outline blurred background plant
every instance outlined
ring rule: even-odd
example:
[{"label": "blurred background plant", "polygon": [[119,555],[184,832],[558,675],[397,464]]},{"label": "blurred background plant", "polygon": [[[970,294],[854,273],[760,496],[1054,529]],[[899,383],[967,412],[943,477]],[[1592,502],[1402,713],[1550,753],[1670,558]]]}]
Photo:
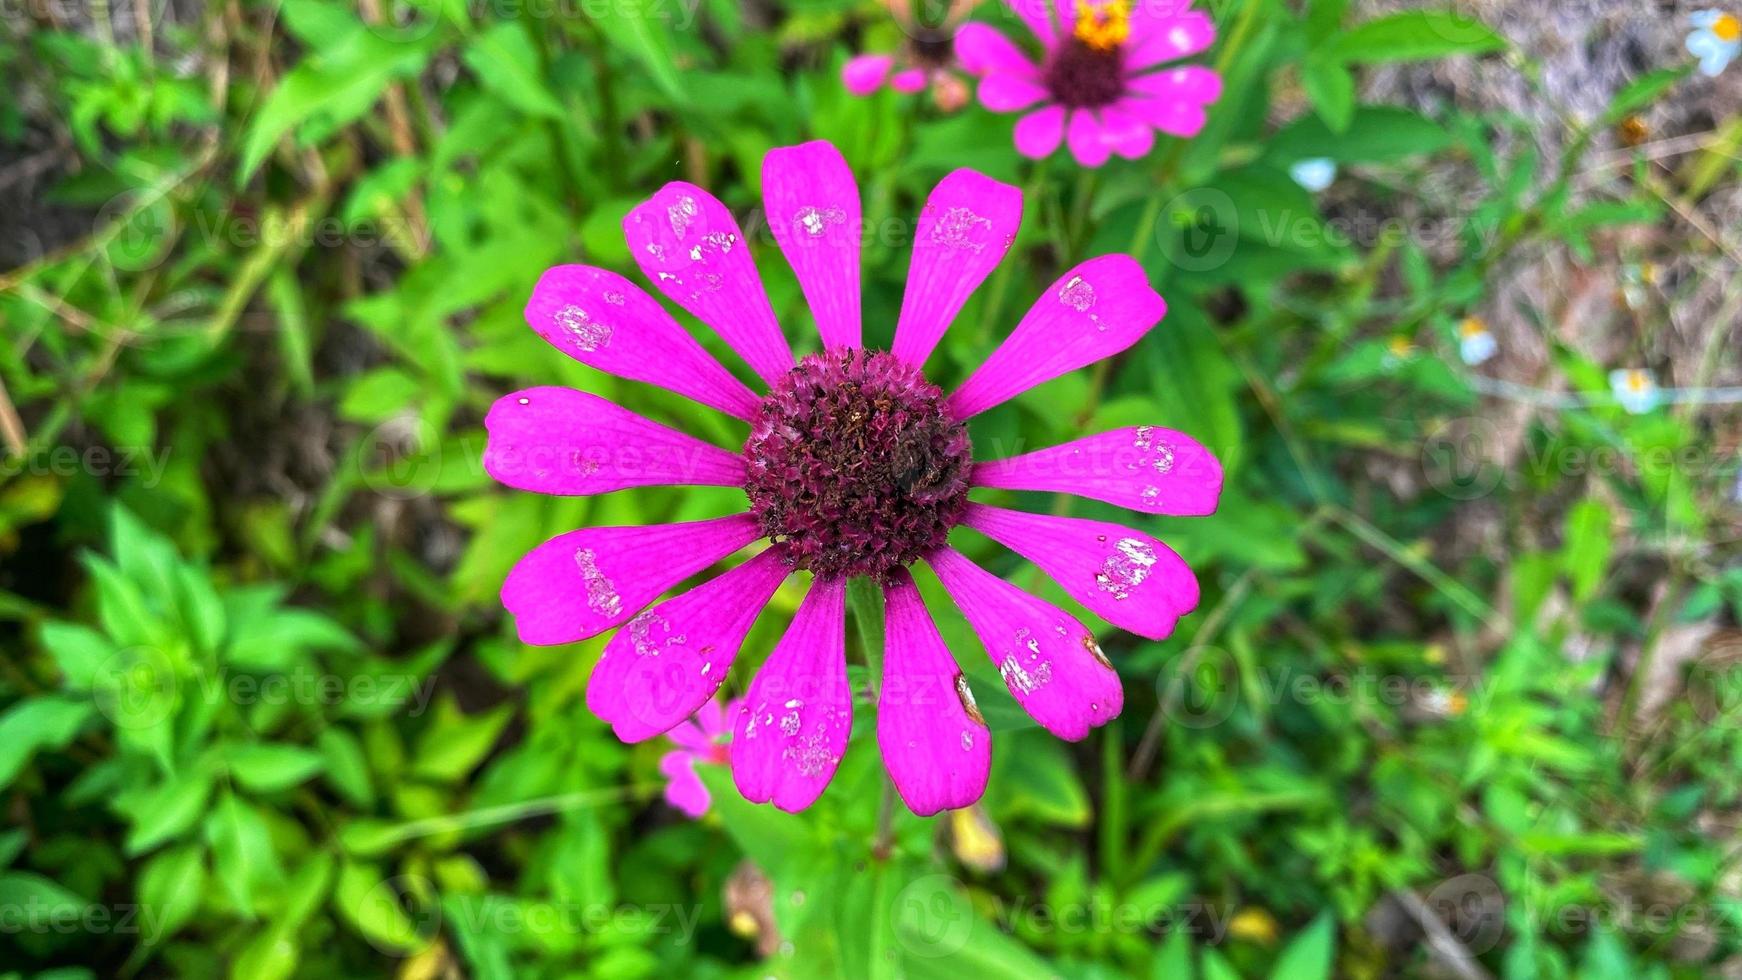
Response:
[{"label": "blurred background plant", "polygon": [[[924,94],[848,95],[839,74],[851,54],[898,50],[903,34],[882,5],[832,0],[11,0],[0,5],[0,325],[0,808],[0,975],[644,976],[1665,977],[1742,975],[1735,832],[1742,809],[1742,567],[1737,564],[1742,67],[1699,73],[1687,38],[1724,22],[1672,4],[1482,0],[1447,11],[1394,0],[1215,0],[1213,62],[1228,82],[1202,136],[1093,171],[1015,156],[1008,118]],[[714,808],[693,822],[663,802],[662,742],[624,748],[581,702],[601,641],[543,650],[516,643],[495,593],[517,555],[572,526],[713,517],[736,493],[647,490],[561,501],[496,488],[481,471],[482,413],[499,393],[538,382],[577,385],[731,446],[743,433],[680,400],[552,357],[519,316],[537,274],[563,260],[630,268],[618,224],[631,204],[671,178],[707,185],[742,216],[788,335],[812,343],[802,297],[755,216],[763,151],[814,136],[839,144],[866,191],[867,338],[887,344],[899,305],[909,222],[933,181],[963,165],[1027,187],[1026,222],[1010,259],[969,304],[927,371],[948,384],[983,357],[1052,275],[1092,253],[1133,252],[1173,306],[1163,326],[1108,370],[1057,381],[975,421],[982,458],[1132,423],[1189,431],[1222,457],[1230,478],[1217,518],[1152,522],[1201,572],[1204,606],[1166,643],[1106,634],[1127,688],[1125,717],[1076,746],[1028,730],[958,617],[940,621],[999,732],[991,788],[979,807],[924,821],[895,808],[890,849],[877,848],[884,776],[860,745],[816,808],[796,817],[743,803],[718,765],[696,762]],[[749,646],[764,650],[795,605],[786,592]],[[971,14],[1017,33],[1007,9],[988,2]],[[1004,557],[998,571],[1038,588],[1036,571]]]}]

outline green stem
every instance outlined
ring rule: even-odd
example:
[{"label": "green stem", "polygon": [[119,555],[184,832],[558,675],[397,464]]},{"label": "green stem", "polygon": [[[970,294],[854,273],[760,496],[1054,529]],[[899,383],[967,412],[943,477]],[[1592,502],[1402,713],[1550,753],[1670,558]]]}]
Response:
[{"label": "green stem", "polygon": [[[1009,279],[1018,260],[1016,256],[1006,256],[1006,260],[999,263],[994,275],[980,321],[978,340],[982,345],[988,342],[1003,310]],[[1041,216],[1039,220],[1044,221],[1044,212],[1039,206],[1039,197],[1046,170],[1044,161],[1036,161],[1030,169],[1029,175],[1024,187],[1022,199],[1028,214]]]},{"label": "green stem", "polygon": [[[862,654],[868,675],[868,683],[875,699],[880,690],[884,655],[884,627],[883,592],[874,580],[856,576],[848,582],[847,598],[856,626]],[[891,781],[884,779],[876,833],[871,849],[873,857],[881,861],[888,860],[894,849],[895,790]]]}]

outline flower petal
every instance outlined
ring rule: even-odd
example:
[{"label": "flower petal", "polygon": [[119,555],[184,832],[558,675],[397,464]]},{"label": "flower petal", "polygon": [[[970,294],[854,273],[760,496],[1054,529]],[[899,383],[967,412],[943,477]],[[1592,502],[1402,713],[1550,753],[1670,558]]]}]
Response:
[{"label": "flower petal", "polygon": [[1208,49],[1215,40],[1215,28],[1209,16],[1198,10],[1175,11],[1166,8],[1172,5],[1154,5],[1139,2],[1132,10],[1132,38],[1126,54],[1126,66],[1132,70],[1141,70],[1166,62],[1192,56]]},{"label": "flower petal", "polygon": [[1096,168],[1104,164],[1110,156],[1110,149],[1104,136],[1102,125],[1093,112],[1086,109],[1076,109],[1071,112],[1066,137],[1070,151],[1080,165],[1089,168]]},{"label": "flower petal", "polygon": [[915,67],[898,72],[891,77],[889,82],[891,89],[904,94],[911,94],[924,90],[928,81],[926,69]]},{"label": "flower petal", "polygon": [[1038,68],[1018,47],[1001,32],[984,23],[971,22],[961,26],[954,40],[956,57],[964,70],[976,76],[997,72],[1021,78],[1033,78],[1038,76]]},{"label": "flower petal", "polygon": [[680,748],[692,753],[700,753],[706,751],[711,742],[711,736],[704,732],[697,720],[683,720],[664,733],[668,739]]},{"label": "flower petal", "polygon": [[1122,428],[1013,458],[977,463],[971,478],[971,486],[1069,493],[1146,513],[1179,516],[1203,516],[1215,513],[1223,483],[1222,465],[1209,450],[1184,433],[1152,426]]},{"label": "flower petal", "polygon": [[1177,137],[1190,139],[1200,133],[1207,123],[1208,115],[1203,106],[1176,100],[1164,100],[1146,97],[1136,97],[1128,100],[1125,104],[1128,111],[1165,133]]},{"label": "flower petal", "polygon": [[767,383],[774,384],[795,364],[755,267],[745,237],[728,209],[712,195],[689,183],[671,182],[624,217],[624,230],[631,252],[643,272],[663,293],[717,332]]},{"label": "flower petal", "polygon": [[1186,65],[1171,69],[1133,77],[1127,82],[1131,91],[1142,95],[1164,100],[1175,100],[1203,106],[1217,101],[1222,94],[1223,84],[1221,77],[1212,69],[1197,65]]},{"label": "flower petal", "polygon": [[1049,105],[1024,115],[1016,124],[1014,134],[1015,146],[1019,153],[1032,159],[1042,159],[1052,154],[1062,141],[1066,111],[1062,106]]},{"label": "flower petal", "polygon": [[1139,159],[1147,155],[1154,146],[1154,128],[1117,104],[1102,109],[1103,138],[1113,153],[1128,159]]},{"label": "flower petal", "polygon": [[1018,703],[1048,731],[1072,742],[1119,714],[1123,703],[1119,678],[1102,653],[1092,634],[1069,614],[999,578],[946,546],[927,559],[980,639]]},{"label": "flower petal", "polygon": [[987,109],[997,112],[1007,112],[1023,109],[1046,98],[1048,94],[1047,88],[1037,80],[1003,72],[996,72],[985,75],[978,86],[978,95],[981,102]]},{"label": "flower petal", "polygon": [[753,417],[759,404],[755,395],[700,346],[650,295],[617,273],[582,265],[561,265],[547,270],[540,278],[524,311],[528,324],[548,342],[575,360],[616,376],[656,385],[745,420]]},{"label": "flower petal", "polygon": [[498,399],[484,419],[488,435],[483,460],[486,472],[500,483],[522,490],[558,495],[594,495],[630,487],[656,485],[741,485],[745,480],[744,457],[642,417],[596,395],[560,386],[525,389]]},{"label": "flower petal", "polygon": [[1151,288],[1141,267],[1127,255],[1110,255],[1093,258],[1073,268],[1047,289],[1010,335],[948,400],[948,408],[959,418],[968,418],[995,406],[1039,384],[1129,348],[1166,314],[1166,302]]},{"label": "flower petal", "polygon": [[1005,0],[1006,5],[1020,17],[1043,46],[1050,50],[1058,42],[1060,33],[1053,6],[1053,0]]},{"label": "flower petal", "polygon": [[893,57],[886,54],[862,54],[851,58],[844,65],[842,71],[842,81],[845,88],[852,94],[858,96],[865,96],[873,93],[882,86],[893,65]]},{"label": "flower petal", "polygon": [[[701,723],[754,622],[790,571],[783,560],[783,549],[776,545],[737,567],[637,615],[608,642],[587,686],[587,708],[611,723],[618,738],[629,744],[666,732],[681,730],[683,720],[695,714]],[[714,728],[701,728],[708,737],[725,729],[715,706]]]},{"label": "flower petal", "polygon": [[885,661],[878,703],[877,732],[879,746],[892,780],[906,805],[920,817],[967,806],[982,797],[992,761],[990,732],[977,710],[963,674],[946,646],[909,575],[903,569],[886,588],[886,626]]},{"label": "flower petal", "polygon": [[861,199],[852,171],[837,148],[825,141],[772,149],[763,158],[762,177],[765,209],[771,232],[794,271],[814,317],[825,348],[861,345]]},{"label": "flower petal", "polygon": [[668,781],[663,794],[668,804],[682,812],[691,819],[699,819],[707,813],[711,803],[710,793],[693,768],[697,759],[691,753],[681,750],[666,753],[661,757],[658,766],[661,773],[667,777]]},{"label": "flower petal", "polygon": [[1170,636],[1179,618],[1193,610],[1199,601],[1199,586],[1189,566],[1167,545],[1143,533],[1114,524],[1082,519],[1037,515],[980,504],[970,504],[963,522],[1030,560],[1056,580],[1068,595],[1112,625],[1155,640]]},{"label": "flower petal", "polygon": [[533,645],[552,645],[580,641],[626,621],[662,593],[761,536],[757,522],[746,513],[711,520],[665,525],[585,528],[558,535],[524,555],[508,575],[501,592],[502,603],[515,618],[521,641]]},{"label": "flower petal", "polygon": [[789,628],[754,679],[736,719],[730,757],[735,784],[742,795],[751,802],[773,802],[777,808],[796,813],[812,804],[828,785],[845,750],[852,723],[852,700],[845,664],[845,579],[814,579]]},{"label": "flower petal", "polygon": [[892,348],[894,355],[915,366],[921,367],[970,295],[1000,262],[1014,241],[1022,217],[1022,191],[972,170],[958,169],[944,178],[931,192],[918,220],[907,284]]}]

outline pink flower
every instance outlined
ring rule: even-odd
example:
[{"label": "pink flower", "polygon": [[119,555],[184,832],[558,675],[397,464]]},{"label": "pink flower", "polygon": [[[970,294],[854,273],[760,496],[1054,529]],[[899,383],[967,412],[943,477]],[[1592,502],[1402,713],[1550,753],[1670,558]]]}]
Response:
[{"label": "pink flower", "polygon": [[1196,65],[1162,66],[1206,50],[1214,40],[1214,26],[1206,14],[1188,9],[1191,0],[1075,0],[1074,12],[1053,12],[1051,0],[1005,0],[1039,40],[1044,53],[1038,65],[1000,32],[980,22],[964,25],[956,39],[956,53],[963,68],[980,79],[978,93],[981,103],[997,113],[1029,110],[1015,125],[1015,143],[1019,153],[1036,159],[1048,156],[1065,140],[1079,165],[1098,168],[1113,154],[1137,160],[1153,147],[1155,129],[1185,139],[1196,135],[1205,126],[1205,107],[1218,99],[1223,84],[1214,70]]},{"label": "pink flower", "polygon": [[850,58],[842,68],[842,83],[855,96],[868,96],[886,86],[898,92],[910,95],[930,88],[935,103],[945,112],[953,112],[965,105],[968,97],[966,86],[957,72],[953,48],[954,35],[970,4],[961,0],[950,0],[945,5],[942,23],[932,26],[915,22],[905,2],[889,2],[890,12],[908,40],[899,51],[885,54],[867,53]]},{"label": "pink flower", "polygon": [[[1121,682],[1088,628],[1069,614],[989,573],[945,543],[951,527],[963,524],[1029,558],[1097,616],[1146,637],[1164,638],[1199,599],[1194,574],[1169,547],[1144,532],[1099,521],[1029,514],[967,500],[970,487],[1069,492],[1148,514],[1205,515],[1215,511],[1223,476],[1218,461],[1185,434],[1148,426],[1121,429],[1009,459],[974,462],[966,421],[1042,383],[1129,348],[1163,317],[1166,307],[1133,259],[1115,254],[1085,261],[1048,286],[1004,343],[951,394],[925,380],[921,368],[969,296],[1006,254],[1019,228],[1021,191],[967,169],[949,174],[931,193],[917,224],[907,291],[888,353],[862,347],[860,286],[861,202],[854,177],[835,146],[815,142],[772,150],[763,162],[764,211],[819,326],[823,351],[795,361],[732,213],[700,187],[674,181],[631,211],[623,223],[632,255],[659,291],[715,331],[769,388],[760,396],[732,375],[648,295],[615,272],[560,265],[543,274],[525,310],[530,326],[567,355],[608,373],[665,387],[748,424],[742,450],[721,449],[578,390],[540,386],[503,397],[488,412],[485,467],[496,480],[527,491],[579,496],[647,485],[728,485],[746,490],[747,511],[704,521],[642,527],[589,527],[556,536],[518,561],[501,590],[524,643],[573,643],[625,624],[608,643],[587,687],[587,705],[629,743],[667,732],[713,699],[761,610],[795,569],[812,573],[807,593],[734,714],[730,761],[736,787],[748,799],[800,811],[824,792],[846,747],[854,711],[845,658],[846,579],[868,575],[885,588],[886,644],[876,735],[892,778],[908,806],[921,815],[970,804],[982,795],[990,765],[989,731],[906,566],[926,561],[975,630],[1016,700],[1048,731],[1074,741],[1121,711]],[[728,571],[662,602],[661,594],[764,538],[772,543]]]},{"label": "pink flower", "polygon": [[743,702],[734,701],[724,707],[716,700],[711,698],[704,703],[691,720],[681,722],[664,734],[679,747],[661,756],[659,770],[669,781],[664,791],[665,801],[692,819],[699,819],[707,813],[711,801],[709,793],[694,769],[697,762],[724,766],[728,761],[727,740],[730,734],[728,718],[737,712]]}]

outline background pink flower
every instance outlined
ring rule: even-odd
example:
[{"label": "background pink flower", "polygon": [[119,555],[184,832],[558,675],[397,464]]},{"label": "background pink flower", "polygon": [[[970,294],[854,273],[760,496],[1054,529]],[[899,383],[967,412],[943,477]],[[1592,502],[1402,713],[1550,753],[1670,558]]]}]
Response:
[{"label": "background pink flower", "polygon": [[996,112],[1027,111],[1015,128],[1015,147],[1027,157],[1044,158],[1066,141],[1076,161],[1086,167],[1099,167],[1115,154],[1136,160],[1152,150],[1155,130],[1181,137],[1195,136],[1206,123],[1205,107],[1220,97],[1222,82],[1214,70],[1196,65],[1163,66],[1206,50],[1215,39],[1214,27],[1207,14],[1189,9],[1190,0],[1065,0],[1057,10],[1049,0],[1006,0],[1040,42],[1043,52],[1038,64],[998,30],[981,23],[964,24],[957,36],[956,53],[963,68],[980,79],[978,93],[981,104]]},{"label": "background pink flower", "polygon": [[667,802],[694,820],[706,815],[711,802],[710,794],[694,769],[697,763],[720,765],[728,763],[729,717],[737,712],[742,702],[735,700],[724,706],[715,698],[704,703],[692,718],[673,727],[665,736],[679,747],[661,756],[658,770],[669,779],[663,794]]},{"label": "background pink flower", "polygon": [[842,83],[852,95],[867,96],[886,86],[898,92],[910,94],[930,89],[935,103],[944,111],[954,112],[967,103],[968,89],[959,72],[953,44],[955,34],[972,3],[953,0],[946,5],[942,22],[929,25],[915,22],[907,4],[893,0],[886,5],[906,39],[897,50],[887,53],[863,53],[849,59],[842,68]]}]

